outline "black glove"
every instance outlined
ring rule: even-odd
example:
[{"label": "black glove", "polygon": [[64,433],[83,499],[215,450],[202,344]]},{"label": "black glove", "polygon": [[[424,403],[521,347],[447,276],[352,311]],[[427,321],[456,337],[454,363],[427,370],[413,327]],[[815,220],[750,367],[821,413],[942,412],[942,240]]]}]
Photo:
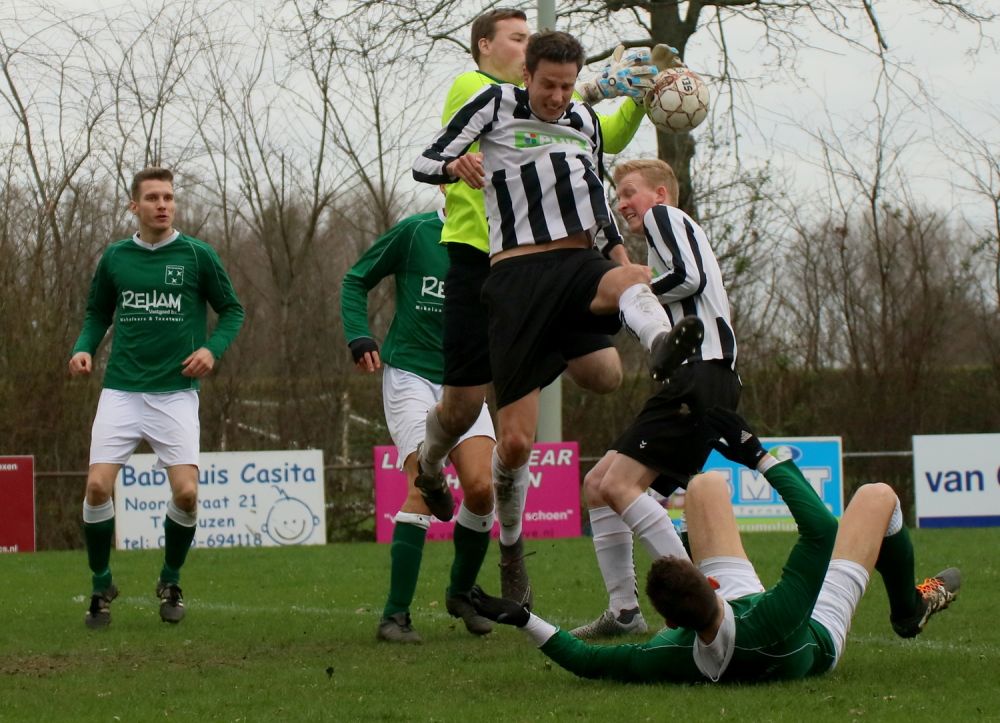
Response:
[{"label": "black glove", "polygon": [[484,617],[501,624],[513,625],[517,627],[522,627],[528,623],[530,614],[528,609],[520,604],[504,598],[491,596],[486,593],[477,585],[470,592],[470,598],[477,612]]},{"label": "black glove", "polygon": [[355,365],[363,358],[366,353],[373,352],[378,352],[378,345],[373,338],[366,337],[360,337],[349,342],[348,345],[352,354]]},{"label": "black glove", "polygon": [[705,422],[712,431],[722,438],[714,441],[712,446],[729,460],[742,464],[751,469],[756,469],[760,460],[766,453],[759,440],[744,418],[736,412],[718,407],[713,407],[705,412]]}]

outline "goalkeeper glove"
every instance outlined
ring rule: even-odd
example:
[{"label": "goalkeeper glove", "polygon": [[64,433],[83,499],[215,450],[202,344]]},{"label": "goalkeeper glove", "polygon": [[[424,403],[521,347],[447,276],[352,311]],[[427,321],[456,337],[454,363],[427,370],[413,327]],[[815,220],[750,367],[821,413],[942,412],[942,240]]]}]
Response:
[{"label": "goalkeeper glove", "polygon": [[652,63],[656,66],[658,73],[674,67],[687,67],[680,58],[677,49],[671,46],[664,44],[658,44],[653,47],[651,54]]},{"label": "goalkeeper glove", "polygon": [[705,422],[721,439],[713,440],[713,447],[729,460],[742,464],[751,469],[756,469],[759,462],[766,454],[758,438],[743,417],[735,412],[718,407],[713,407],[705,412]]},{"label": "goalkeeper glove", "polygon": [[477,584],[470,592],[470,598],[477,612],[484,617],[501,624],[512,625],[520,628],[525,626],[531,617],[529,611],[525,606],[505,598],[491,596],[484,592]]},{"label": "goalkeeper glove", "polygon": [[581,84],[577,90],[584,101],[592,104],[604,99],[622,96],[627,96],[637,103],[641,103],[644,96],[653,86],[653,80],[657,72],[657,67],[653,66],[649,49],[645,48],[635,48],[626,52],[622,44],[615,48],[610,60],[596,77]]},{"label": "goalkeeper glove", "polygon": [[378,352],[379,348],[375,340],[368,337],[360,337],[349,342],[348,345],[352,355],[354,363],[356,364],[363,359],[366,353],[373,353]]}]

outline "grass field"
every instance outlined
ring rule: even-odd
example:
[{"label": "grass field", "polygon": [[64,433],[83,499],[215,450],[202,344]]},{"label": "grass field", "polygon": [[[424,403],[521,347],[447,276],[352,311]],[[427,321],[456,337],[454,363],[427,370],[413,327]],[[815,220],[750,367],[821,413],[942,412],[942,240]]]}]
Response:
[{"label": "grass field", "polygon": [[[114,553],[112,564],[122,595],[113,605],[113,624],[107,631],[91,632],[82,624],[89,578],[83,551],[0,556],[5,621],[0,627],[0,720],[144,721],[177,718],[218,721],[295,720],[619,720],[959,720],[1000,718],[1000,633],[992,617],[1000,582],[996,556],[997,530],[916,531],[918,570],[923,576],[955,563],[963,569],[964,585],[957,604],[934,620],[916,641],[898,640],[888,627],[885,591],[876,577],[857,615],[845,658],[833,674],[804,681],[757,686],[643,686],[581,680],[550,664],[517,630],[504,628],[478,640],[444,612],[443,595],[451,553],[451,543],[429,543],[412,616],[425,644],[405,647],[375,643],[374,632],[386,591],[388,547],[374,544],[331,545],[312,548],[193,550],[183,579],[189,615],[179,627],[160,623],[152,591],[161,558],[157,552]],[[589,539],[529,541],[537,611],[551,621],[568,627],[589,620],[603,609],[605,598]],[[746,534],[747,549],[766,585],[774,581],[794,537],[787,533]],[[490,553],[481,581],[491,592],[497,589],[495,548]],[[643,578],[647,562],[640,552],[639,567]]]}]

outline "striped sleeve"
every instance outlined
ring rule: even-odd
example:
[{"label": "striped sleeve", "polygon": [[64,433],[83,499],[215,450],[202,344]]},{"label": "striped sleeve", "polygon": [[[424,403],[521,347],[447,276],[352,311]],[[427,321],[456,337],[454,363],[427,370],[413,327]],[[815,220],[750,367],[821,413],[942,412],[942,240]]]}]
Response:
[{"label": "striped sleeve", "polygon": [[653,277],[651,284],[653,291],[664,305],[700,294],[704,290],[707,280],[701,251],[699,245],[698,230],[680,214],[672,214],[667,206],[657,205],[648,211],[644,221],[647,241],[661,262],[654,265],[659,273]]},{"label": "striped sleeve", "polygon": [[465,154],[481,135],[489,131],[496,121],[501,95],[501,87],[497,85],[488,85],[456,111],[446,126],[442,129],[429,147],[425,149],[415,161],[412,170],[414,179],[420,182],[432,184],[453,184],[457,179],[449,175],[445,169],[447,164]]}]

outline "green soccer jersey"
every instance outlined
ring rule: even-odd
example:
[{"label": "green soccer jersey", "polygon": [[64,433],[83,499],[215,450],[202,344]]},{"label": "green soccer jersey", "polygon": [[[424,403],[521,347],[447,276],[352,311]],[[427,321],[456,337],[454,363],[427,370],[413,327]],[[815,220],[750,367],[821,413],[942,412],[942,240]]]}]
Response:
[{"label": "green soccer jersey", "polygon": [[[773,466],[764,474],[788,506],[796,521],[800,534],[776,585],[765,592],[746,596],[729,601],[735,621],[735,641],[729,661],[719,678],[719,682],[752,682],[801,678],[826,672],[835,660],[835,649],[828,631],[810,618],[826,573],[836,535],[837,523],[793,462],[787,461]],[[708,680],[695,661],[696,632],[688,629],[665,629],[644,644],[600,646],[587,644],[562,631],[557,632],[540,647],[543,652],[564,668],[583,677],[652,682],[691,682]]]},{"label": "green soccer jersey", "polygon": [[[446,205],[447,217],[441,239],[441,243],[465,243],[485,253],[489,253],[489,236],[483,191],[474,189],[462,182],[446,185]],[[613,154],[621,152],[634,136],[644,116],[642,107],[628,100],[621,103],[613,113],[606,115],[597,114],[604,140],[604,152]],[[486,85],[502,83],[499,80],[481,71],[469,71],[458,76],[449,91],[442,114],[442,128],[450,121],[455,112]],[[478,152],[479,144],[475,143],[469,148],[469,152]]]},{"label": "green soccer jersey", "polygon": [[[158,393],[199,388],[199,379],[182,376],[182,361],[200,347],[207,347],[216,359],[220,358],[237,334],[243,322],[244,311],[217,254],[206,242],[178,233],[173,240],[151,249],[130,238],[112,243],[101,257],[91,284],[82,331],[73,349],[73,354],[83,351],[94,355],[108,328],[114,323],[112,348],[103,384],[105,388],[136,392]],[[218,313],[218,323],[207,342],[206,302]]]},{"label": "green soccer jersey", "polygon": [[437,384],[442,384],[444,361],[442,349],[444,282],[449,263],[446,250],[440,243],[443,224],[442,214],[436,212],[413,215],[404,219],[390,229],[371,246],[345,275],[342,286],[341,309],[346,340],[350,342],[359,338],[373,338],[368,323],[367,293],[389,274],[395,277],[396,304],[395,313],[380,352],[382,360],[391,366],[411,372]]}]

